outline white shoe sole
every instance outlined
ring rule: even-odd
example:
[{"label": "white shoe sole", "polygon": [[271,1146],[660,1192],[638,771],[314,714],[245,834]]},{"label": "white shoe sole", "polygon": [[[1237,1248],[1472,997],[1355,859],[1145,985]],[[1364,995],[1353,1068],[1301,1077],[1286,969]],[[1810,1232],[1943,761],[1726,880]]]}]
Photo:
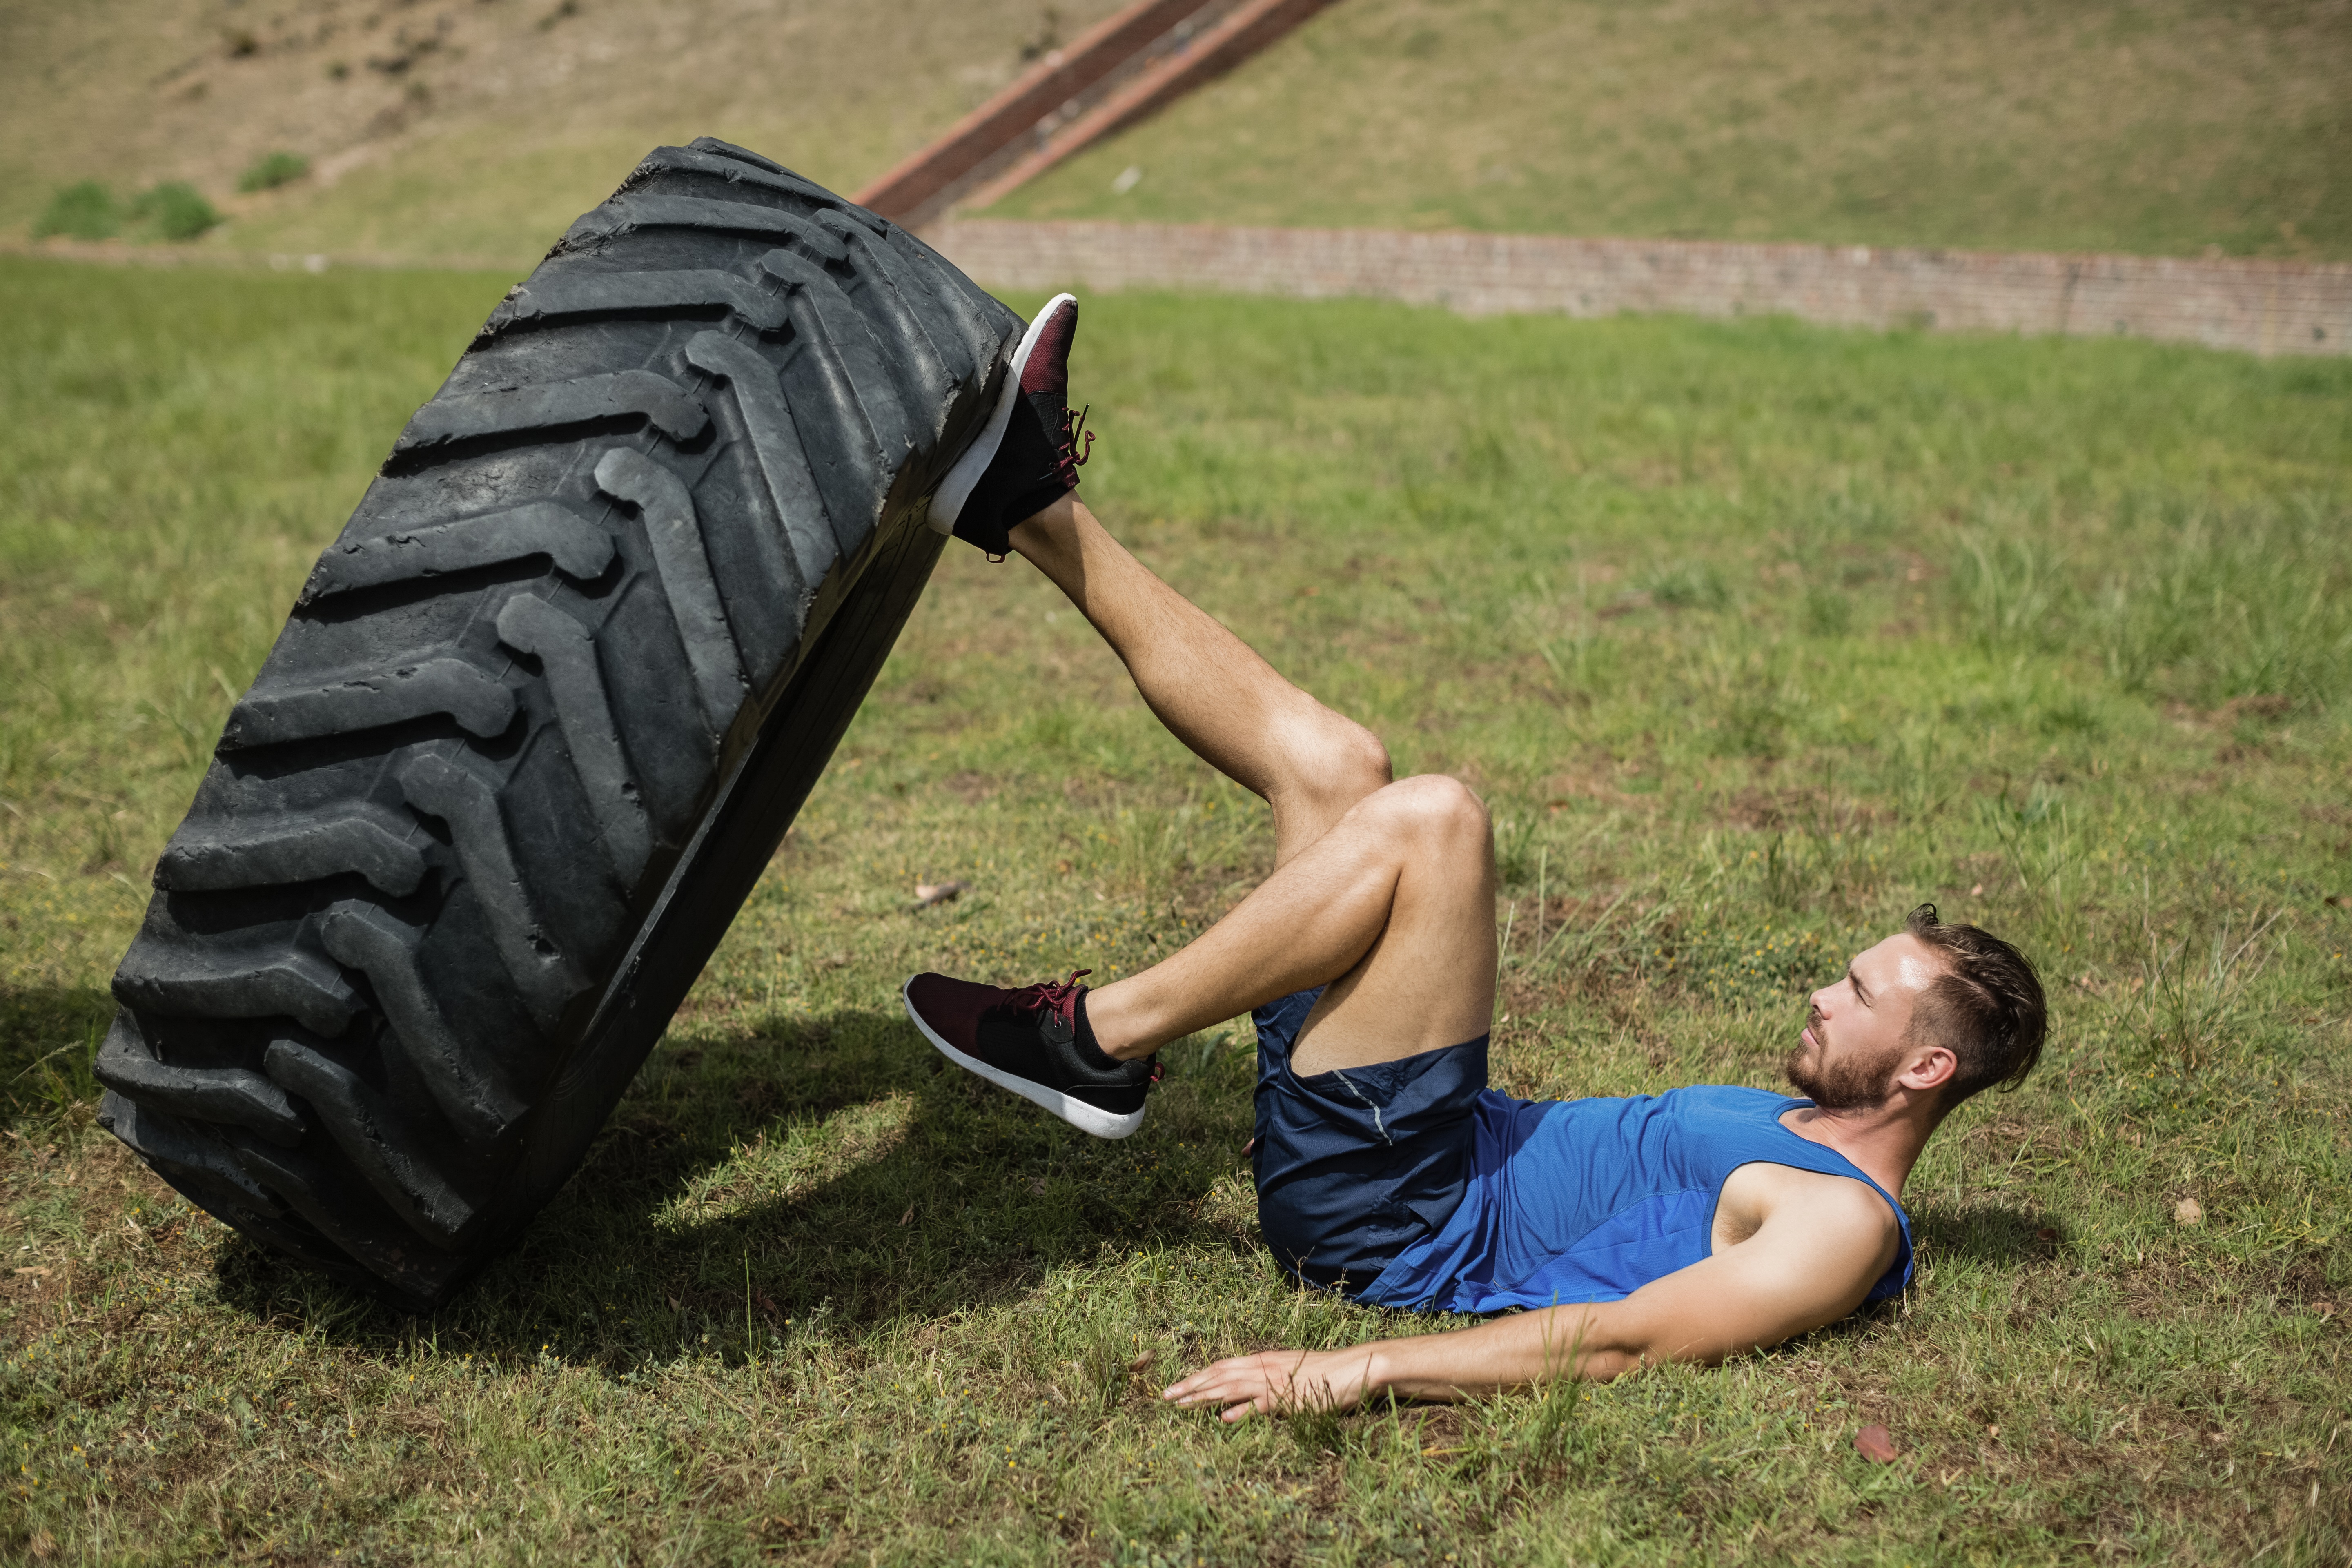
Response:
[{"label": "white shoe sole", "polygon": [[1088,1103],[996,1068],[957,1049],[930,1028],[914,1007],[903,986],[902,1000],[908,1016],[921,1034],[943,1055],[961,1068],[1037,1105],[1084,1131],[1103,1140],[1121,1140],[1137,1131],[1144,1121],[1144,1108],[1125,1115],[1109,1112]]},{"label": "white shoe sole", "polygon": [[982,431],[950,469],[933,496],[929,513],[929,525],[940,534],[950,535],[962,509],[1000,447],[1027,364],[1045,322],[1065,300],[1076,304],[1075,296],[1066,292],[1054,297],[1030,322],[1013,353],[996,405]]}]

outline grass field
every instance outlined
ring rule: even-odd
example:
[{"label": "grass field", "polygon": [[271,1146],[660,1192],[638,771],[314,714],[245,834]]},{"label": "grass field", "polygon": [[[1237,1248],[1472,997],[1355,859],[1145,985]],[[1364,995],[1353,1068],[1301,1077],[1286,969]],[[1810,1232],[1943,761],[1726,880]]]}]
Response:
[{"label": "grass field", "polygon": [[[2352,258],[2352,12],[2337,0],[1965,0],[1939,6],[1867,0],[1342,0],[1235,74],[1000,204],[1006,216],[1423,227],[1870,244]],[[744,142],[841,190],[854,190],[935,136],[1046,48],[1110,11],[1113,0],[873,0],[854,6],[792,0],[313,0],[268,12],[212,0],[87,0],[82,5],[0,6],[0,230],[21,236],[60,185],[97,178],[124,192],[166,178],[192,180],[230,216],[201,247],[526,265],[656,144],[710,133]],[[279,150],[311,158],[314,174],[268,192],[236,194],[238,174]]]},{"label": "grass field", "polygon": [[[2021,939],[2046,967],[2056,1031],[2040,1076],[1957,1117],[1911,1181],[1919,1279],[1906,1298],[1769,1353],[1552,1395],[1223,1428],[1152,1399],[1169,1372],[1265,1343],[1339,1343],[1425,1326],[1286,1289],[1256,1240],[1245,1173],[1247,1025],[1184,1041],[1142,1133],[1104,1145],[945,1072],[899,1017],[894,986],[919,966],[1024,981],[1078,963],[1122,973],[1183,940],[1265,869],[1263,811],[1166,741],[1081,622],[1028,570],[952,550],[824,782],[582,1173],[509,1258],[437,1318],[408,1319],[277,1265],[158,1184],[93,1124],[89,1058],[155,858],[311,560],[507,280],[471,275],[149,274],[0,258],[0,1189],[11,1258],[0,1275],[0,1557],[45,1563],[1727,1563],[2343,1562],[2352,1550],[2352,1369],[2345,1365],[2352,1057],[2352,363],[2278,363],[2139,343],[1845,334],[1769,321],[1463,320],[1400,307],[1122,296],[1089,301],[1077,374],[1103,435],[1086,489],[1115,531],[1319,695],[1375,725],[1405,769],[1458,772],[1492,803],[1506,879],[1497,1085],[1538,1097],[1772,1079],[1805,987],[1924,898]],[[1903,1456],[1874,1467],[1851,1446],[1862,1423],[1888,1425]],[[968,879],[958,902],[911,912],[913,883]]]}]

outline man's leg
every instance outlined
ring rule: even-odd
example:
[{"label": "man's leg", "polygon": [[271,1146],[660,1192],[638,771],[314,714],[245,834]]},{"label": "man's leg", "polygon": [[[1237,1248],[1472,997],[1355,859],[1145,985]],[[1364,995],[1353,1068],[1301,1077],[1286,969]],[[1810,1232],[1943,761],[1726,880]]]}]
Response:
[{"label": "man's leg", "polygon": [[1171,732],[1216,770],[1269,802],[1276,821],[1276,865],[1282,866],[1329,829],[1354,804],[1391,781],[1390,759],[1377,736],[1294,687],[1232,632],[1155,575],[1113,539],[1073,493],[1010,531],[1011,544],[1061,588],[1125,663],[1145,701]]},{"label": "man's leg", "polygon": [[1067,405],[1067,356],[1077,321],[1076,300],[1061,295],[1023,333],[998,410],[934,495],[932,524],[997,555],[1017,550],[1059,584],[1123,659],[1152,710],[1197,754],[1270,803],[1276,829],[1276,874],[1202,939],[1154,969],[1089,994],[1073,979],[1009,989],[929,973],[910,977],[903,992],[910,1019],[950,1059],[1100,1137],[1125,1137],[1142,1123],[1144,1099],[1158,1073],[1141,1061],[1168,1039],[1298,990],[1327,985],[1293,1056],[1310,1070],[1381,1060],[1459,1043],[1486,1031],[1494,983],[1493,875],[1484,808],[1454,780],[1391,781],[1387,753],[1372,735],[1295,689],[1223,627],[1160,582],[1107,535],[1073,495],[1081,461]]},{"label": "man's leg", "polygon": [[1010,531],[1013,545],[1059,585],[1126,663],[1148,705],[1198,755],[1271,804],[1276,826],[1276,872],[1208,932],[1160,965],[1087,994],[1087,1015],[1099,1047],[1117,1058],[1140,1059],[1169,1041],[1294,991],[1330,983],[1294,1049],[1294,1066],[1308,1073],[1381,1061],[1450,1046],[1486,1033],[1491,1021],[1496,966],[1493,857],[1486,811],[1467,787],[1443,776],[1389,783],[1388,756],[1375,737],[1292,686],[1228,630],[1149,572],[1107,533],[1075,497],[1068,496]]},{"label": "man's leg", "polygon": [[1389,1060],[1461,1043],[1489,1032],[1496,981],[1495,883],[1491,839],[1485,808],[1465,784],[1440,774],[1391,783],[1367,796],[1193,942],[1156,966],[1088,993],[1087,1015],[1101,1048],[1118,1058],[1139,1059],[1173,1039],[1296,991],[1330,983],[1292,1049],[1292,1064],[1303,1075]]}]

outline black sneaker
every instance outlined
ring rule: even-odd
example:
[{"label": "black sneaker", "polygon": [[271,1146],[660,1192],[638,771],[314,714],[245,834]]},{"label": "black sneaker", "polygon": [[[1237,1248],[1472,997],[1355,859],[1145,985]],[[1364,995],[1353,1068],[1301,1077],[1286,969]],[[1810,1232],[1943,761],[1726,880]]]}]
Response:
[{"label": "black sneaker", "polygon": [[996,406],[980,434],[943,479],[931,502],[929,518],[932,528],[979,546],[993,560],[1010,553],[1009,531],[1077,487],[1077,469],[1090,454],[1093,434],[1083,430],[1086,409],[1073,416],[1067,407],[1067,362],[1076,326],[1077,302],[1067,293],[1055,296],[1029,325],[1013,353]]},{"label": "black sneaker", "polygon": [[1087,989],[1076,983],[1087,971],[1076,971],[1066,983],[1044,983],[1013,991],[932,973],[917,974],[904,987],[905,1008],[914,1024],[939,1050],[956,1064],[1051,1111],[1082,1131],[1104,1139],[1126,1138],[1141,1125],[1148,1091],[1162,1074],[1156,1056],[1133,1064],[1112,1059],[1097,1048],[1078,1016],[1079,998]]}]

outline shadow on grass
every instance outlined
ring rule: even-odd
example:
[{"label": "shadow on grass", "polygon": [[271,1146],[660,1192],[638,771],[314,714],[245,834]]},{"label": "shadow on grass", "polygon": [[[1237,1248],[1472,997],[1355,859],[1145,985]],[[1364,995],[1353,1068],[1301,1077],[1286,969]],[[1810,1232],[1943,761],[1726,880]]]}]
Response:
[{"label": "shadow on grass", "polygon": [[1152,1248],[1241,1239],[1202,1217],[1203,1201],[1218,1178],[1236,1171],[1249,1121],[1249,1062],[1237,1049],[1210,1055],[1162,1089],[1142,1132],[1118,1143],[1097,1141],[945,1064],[898,1015],[852,1010],[786,1027],[662,1045],[646,1064],[577,1173],[509,1252],[427,1323],[299,1269],[239,1237],[215,1254],[221,1298],[259,1320],[291,1318],[356,1348],[384,1354],[430,1332],[443,1348],[509,1362],[553,1357],[616,1373],[688,1353],[762,1353],[789,1335],[857,1336],[1016,1299],[1052,1269]]},{"label": "shadow on grass", "polygon": [[[559,1362],[618,1374],[686,1356],[762,1357],[809,1335],[850,1342],[1016,1300],[1052,1272],[1185,1247],[1255,1247],[1248,1231],[1210,1217],[1206,1199],[1220,1178],[1241,1175],[1240,1148],[1249,1131],[1250,1053],[1234,1046],[1196,1050],[1160,1090],[1142,1132],[1119,1143],[1097,1141],[945,1064],[896,1013],[861,1011],[662,1045],[648,1060],[577,1173],[506,1254],[431,1320],[415,1318],[278,1259],[242,1237],[223,1237],[214,1255],[222,1300],[255,1318],[314,1331],[370,1356],[395,1356],[429,1337],[445,1354],[467,1353],[509,1365]],[[2063,1238],[2050,1216],[1994,1202],[1915,1210],[1915,1237],[1922,1257],[2013,1270],[2053,1257]],[[104,1019],[105,998],[95,994],[55,1004],[59,1020]],[[1821,1331],[1864,1332],[1888,1307]]]},{"label": "shadow on grass", "polygon": [[1913,1210],[1914,1242],[1920,1256],[2011,1269],[2053,1257],[2063,1239],[2063,1227],[2050,1215],[1998,1203],[1972,1202],[1958,1209],[1937,1207]]},{"label": "shadow on grass", "polygon": [[29,1122],[54,1118],[79,1102],[94,1102],[100,1090],[89,1072],[89,1064],[117,1007],[109,993],[94,987],[0,987],[0,1128],[16,1129]]},{"label": "shadow on grass", "polygon": [[[1017,1300],[1053,1271],[1184,1246],[1255,1247],[1255,1237],[1207,1216],[1205,1200],[1220,1177],[1241,1174],[1239,1151],[1249,1131],[1250,1056],[1230,1046],[1178,1064],[1140,1133],[1118,1143],[1097,1141],[945,1064],[895,1012],[845,1011],[820,1019],[662,1045],[647,1062],[577,1173],[504,1257],[430,1321],[412,1317],[281,1261],[241,1237],[224,1240],[215,1257],[222,1300],[259,1320],[295,1323],[373,1355],[394,1355],[429,1335],[441,1349],[512,1364],[553,1361],[620,1373],[686,1355],[765,1355],[797,1337],[855,1340]],[[2053,1256],[2061,1237],[2048,1216],[1995,1203],[1916,1211],[1914,1231],[1922,1256],[2011,1270]],[[1866,1331],[1876,1315],[1868,1310],[1823,1333]]]}]

